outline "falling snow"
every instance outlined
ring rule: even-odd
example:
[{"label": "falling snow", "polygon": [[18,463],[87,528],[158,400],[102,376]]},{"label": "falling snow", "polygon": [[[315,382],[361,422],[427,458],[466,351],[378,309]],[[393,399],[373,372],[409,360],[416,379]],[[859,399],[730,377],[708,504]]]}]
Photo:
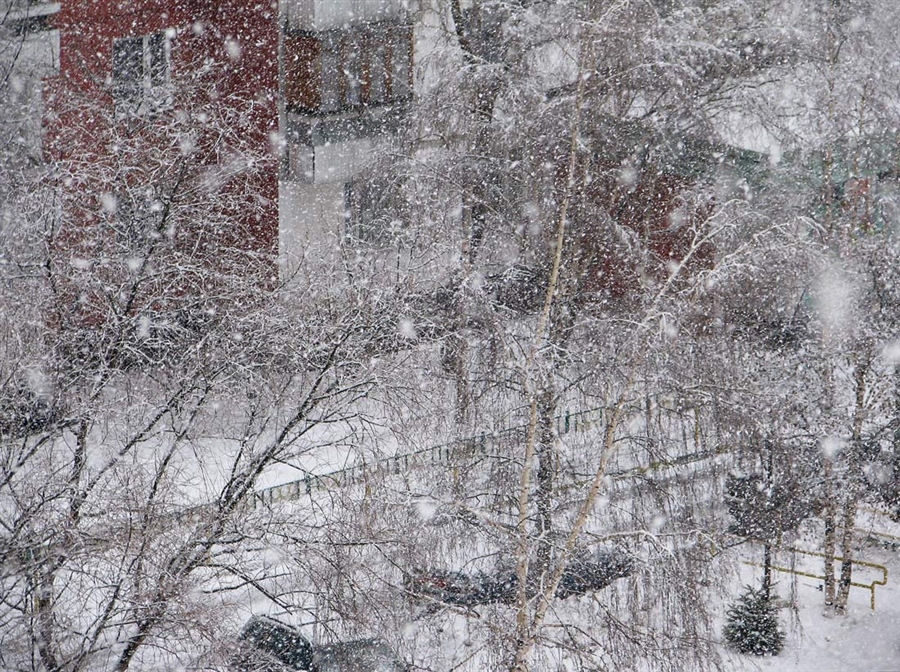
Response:
[{"label": "falling snow", "polygon": [[200,2],[181,0],[0,0],[0,670],[351,670],[788,671],[900,670],[900,266],[900,70],[896,0],[267,0]]}]

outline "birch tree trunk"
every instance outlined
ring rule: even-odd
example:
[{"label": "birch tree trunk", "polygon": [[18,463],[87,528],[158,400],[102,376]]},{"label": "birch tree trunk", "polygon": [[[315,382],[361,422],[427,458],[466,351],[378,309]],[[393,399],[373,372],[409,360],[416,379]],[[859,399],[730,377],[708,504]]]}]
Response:
[{"label": "birch tree trunk", "polygon": [[855,401],[851,442],[849,449],[846,489],[847,493],[842,512],[842,536],[841,540],[842,558],[841,573],[834,605],[837,612],[845,613],[852,580],[852,570],[854,554],[854,527],[858,504],[860,486],[863,478],[862,467],[862,433],[865,416],[866,389],[867,377],[870,365],[869,361],[859,361],[854,372],[855,394]]}]

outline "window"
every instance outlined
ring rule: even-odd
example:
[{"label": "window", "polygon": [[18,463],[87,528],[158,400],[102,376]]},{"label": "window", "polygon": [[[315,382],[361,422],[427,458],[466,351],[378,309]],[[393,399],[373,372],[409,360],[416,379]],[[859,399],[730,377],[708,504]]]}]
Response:
[{"label": "window", "polygon": [[321,68],[322,72],[321,101],[321,107],[323,111],[333,111],[338,109],[343,101],[343,93],[339,73],[343,68],[342,44],[338,34],[330,34],[322,42]]},{"label": "window", "polygon": [[162,227],[165,219],[165,205],[158,197],[154,188],[136,189],[120,193],[115,200],[116,210],[116,219],[114,225],[117,242],[122,250],[131,253],[145,249],[163,235]]},{"label": "window", "polygon": [[113,90],[118,112],[124,115],[136,115],[145,116],[152,115],[170,105],[169,73],[169,42],[165,32],[159,32],[148,35],[113,40]]},{"label": "window", "polygon": [[379,32],[370,37],[371,44],[369,51],[369,71],[368,75],[369,89],[369,103],[376,105],[388,102],[388,81],[386,65],[387,46],[385,42],[385,35]]},{"label": "window", "polygon": [[405,222],[408,215],[408,208],[401,192],[401,185],[396,182],[381,178],[359,178],[346,184],[344,190],[345,201],[346,237],[350,241],[374,247],[383,247],[391,245],[406,226]]},{"label": "window", "polygon": [[411,93],[412,45],[411,39],[405,38],[393,42],[391,46],[391,74],[390,79],[393,98],[401,100],[409,98]]},{"label": "window", "polygon": [[346,101],[349,106],[354,107],[362,104],[362,73],[360,53],[359,49],[351,49],[347,54],[345,63],[343,64],[344,70],[342,74],[346,77]]}]

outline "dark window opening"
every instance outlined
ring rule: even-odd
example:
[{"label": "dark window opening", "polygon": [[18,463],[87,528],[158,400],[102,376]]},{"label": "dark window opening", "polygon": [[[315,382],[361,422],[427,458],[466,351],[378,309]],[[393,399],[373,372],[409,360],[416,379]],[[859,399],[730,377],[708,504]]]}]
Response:
[{"label": "dark window opening", "polygon": [[165,206],[152,188],[121,193],[116,200],[116,220],[114,226],[118,245],[125,251],[131,253],[145,249],[158,240],[164,235]]},{"label": "dark window opening", "polygon": [[402,187],[397,182],[374,178],[366,179],[360,178],[347,183],[344,188],[345,201],[346,237],[349,242],[375,247],[384,247],[391,246],[406,228],[408,217],[408,205],[402,194]]},{"label": "dark window opening", "polygon": [[170,68],[169,57],[169,44],[165,32],[158,32],[148,35],[118,39],[113,42],[113,92],[119,114],[144,116],[153,115],[171,104],[171,93],[169,89]]},{"label": "dark window opening", "polygon": [[20,36],[43,32],[51,30],[50,15],[46,14],[31,16],[19,19],[10,20],[6,22],[6,28],[16,36]]}]

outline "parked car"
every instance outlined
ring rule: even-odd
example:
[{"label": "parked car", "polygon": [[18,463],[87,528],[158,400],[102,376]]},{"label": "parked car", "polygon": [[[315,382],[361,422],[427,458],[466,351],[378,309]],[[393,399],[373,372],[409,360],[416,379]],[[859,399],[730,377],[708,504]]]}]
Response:
[{"label": "parked car", "polygon": [[575,595],[583,595],[589,592],[599,590],[606,587],[616,580],[630,576],[634,570],[634,561],[630,554],[620,550],[601,551],[590,555],[577,558],[570,562],[562,576],[556,590],[556,597],[563,599]]},{"label": "parked car", "polygon": [[[496,603],[512,604],[518,591],[518,578],[514,570],[505,570],[494,573],[478,572],[469,573],[436,569],[416,569],[406,575],[404,582],[406,591],[415,598],[423,598],[449,605],[468,607]],[[634,569],[634,562],[629,554],[618,549],[599,551],[574,558],[568,565],[559,582],[555,594],[560,599],[602,589],[616,580],[631,575]]]},{"label": "parked car", "polygon": [[231,667],[236,672],[408,672],[409,668],[386,643],[373,639],[364,639],[319,646],[314,645],[294,627],[266,616],[253,616],[246,624],[238,637],[238,649],[232,660]]},{"label": "parked car", "polygon": [[419,568],[412,571],[404,579],[405,589],[413,597],[429,599],[443,604],[466,607],[496,603],[513,603],[517,593],[517,578],[515,572],[502,572],[495,575],[483,572],[466,573],[458,571]]}]

